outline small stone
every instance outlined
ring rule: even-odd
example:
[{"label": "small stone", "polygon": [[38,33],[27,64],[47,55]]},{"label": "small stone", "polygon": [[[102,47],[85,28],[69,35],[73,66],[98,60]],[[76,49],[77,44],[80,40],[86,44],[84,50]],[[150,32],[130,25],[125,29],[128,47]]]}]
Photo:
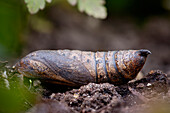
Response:
[{"label": "small stone", "polygon": [[149,83],[148,82],[147,87],[149,87],[153,84]]},{"label": "small stone", "polygon": [[145,85],[142,83],[140,83],[135,87],[139,88],[143,88]]},{"label": "small stone", "polygon": [[77,98],[80,96],[78,94],[74,93],[74,98],[78,99]]},{"label": "small stone", "polygon": [[55,97],[55,93],[53,93],[50,95],[50,99],[53,99]]}]

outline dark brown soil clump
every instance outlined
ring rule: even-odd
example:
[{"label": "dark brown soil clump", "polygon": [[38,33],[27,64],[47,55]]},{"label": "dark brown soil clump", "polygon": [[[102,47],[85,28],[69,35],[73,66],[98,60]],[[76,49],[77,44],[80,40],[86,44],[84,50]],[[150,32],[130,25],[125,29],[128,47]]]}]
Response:
[{"label": "dark brown soil clump", "polygon": [[[156,111],[163,112],[167,112],[170,110],[167,105],[170,105],[170,92],[168,84],[168,79],[166,74],[158,70],[154,70],[156,71],[152,71],[142,79],[135,81],[125,85],[119,86],[115,86],[111,84],[107,83],[97,84],[94,83],[90,83],[87,85],[82,86],[78,89],[73,89],[69,91],[65,91],[64,93],[57,92],[59,93],[53,93],[49,96],[45,96],[42,103],[39,104],[32,108],[30,111],[34,113],[39,113],[43,111],[45,112],[43,113],[49,113],[53,112],[54,113],[59,112],[57,113],[80,112],[85,113],[89,112],[104,113],[108,113],[112,112],[117,113],[134,113],[151,112],[151,113]],[[155,107],[158,106],[160,107]]]},{"label": "dark brown soil clump", "polygon": [[117,105],[117,103],[119,103],[123,101],[121,95],[116,92],[115,86],[108,83],[98,84],[93,83],[89,83],[88,85],[83,86],[78,89],[74,89],[65,93],[61,94],[62,93],[57,93],[52,99],[60,101],[65,102],[69,105],[68,106],[75,108],[73,109],[79,112],[81,111],[84,112],[94,112],[111,103],[112,103],[113,107]]},{"label": "dark brown soil clump", "polygon": [[150,98],[151,98],[161,93],[167,93],[168,91],[168,80],[167,75],[159,70],[153,70],[155,71],[150,71],[150,73],[148,73],[148,75],[140,80],[136,81],[132,83],[129,83],[129,86],[133,88],[137,91],[144,95],[145,97]]}]

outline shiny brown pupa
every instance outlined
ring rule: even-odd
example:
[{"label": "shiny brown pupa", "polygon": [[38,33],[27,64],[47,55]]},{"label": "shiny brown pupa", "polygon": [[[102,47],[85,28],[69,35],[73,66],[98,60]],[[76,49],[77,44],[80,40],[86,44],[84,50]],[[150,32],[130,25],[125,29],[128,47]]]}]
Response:
[{"label": "shiny brown pupa", "polygon": [[41,50],[33,52],[29,54],[25,57],[20,60],[15,66],[17,70],[25,76],[27,77],[34,78],[38,79],[42,81],[58,84],[72,86],[79,86],[87,84],[91,82],[98,83],[102,83],[107,82],[111,83],[115,85],[119,85],[124,84],[133,79],[137,76],[138,73],[142,68],[146,60],[148,54],[151,54],[151,52],[147,50],[142,49],[140,50],[127,50],[119,51],[97,52],[84,51],[74,50]]}]

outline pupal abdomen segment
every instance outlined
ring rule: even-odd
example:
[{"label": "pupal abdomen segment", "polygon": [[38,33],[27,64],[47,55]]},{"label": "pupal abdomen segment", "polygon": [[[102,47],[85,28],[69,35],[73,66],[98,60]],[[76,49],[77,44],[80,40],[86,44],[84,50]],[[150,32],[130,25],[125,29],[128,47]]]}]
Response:
[{"label": "pupal abdomen segment", "polygon": [[21,59],[15,66],[17,70],[25,76],[27,77],[40,79],[40,80],[57,84],[72,86],[79,86],[87,84],[91,82],[100,83],[107,82],[112,83],[116,85],[124,84],[128,82],[130,80],[134,79],[138,73],[142,68],[146,60],[148,54],[152,53],[151,52],[147,50],[127,50],[119,51],[97,52],[84,51],[74,50],[42,50],[36,51],[27,55],[27,56]]}]

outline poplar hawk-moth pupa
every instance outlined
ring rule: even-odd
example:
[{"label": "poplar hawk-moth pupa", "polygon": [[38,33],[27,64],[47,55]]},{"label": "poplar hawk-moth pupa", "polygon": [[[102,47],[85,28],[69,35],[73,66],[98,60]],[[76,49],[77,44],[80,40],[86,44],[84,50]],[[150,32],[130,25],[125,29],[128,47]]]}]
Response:
[{"label": "poplar hawk-moth pupa", "polygon": [[29,54],[25,57],[20,60],[15,66],[17,70],[25,76],[27,77],[34,78],[38,79],[42,81],[54,83],[63,85],[74,86],[79,86],[87,84],[91,82],[98,83],[102,83],[107,82],[111,83],[115,85],[119,85],[124,84],[131,80],[135,78],[138,73],[142,68],[146,60],[148,54],[152,53],[148,50],[142,49],[140,50],[123,50],[119,51],[97,52],[84,51],[74,50],[41,50],[33,52]]}]

